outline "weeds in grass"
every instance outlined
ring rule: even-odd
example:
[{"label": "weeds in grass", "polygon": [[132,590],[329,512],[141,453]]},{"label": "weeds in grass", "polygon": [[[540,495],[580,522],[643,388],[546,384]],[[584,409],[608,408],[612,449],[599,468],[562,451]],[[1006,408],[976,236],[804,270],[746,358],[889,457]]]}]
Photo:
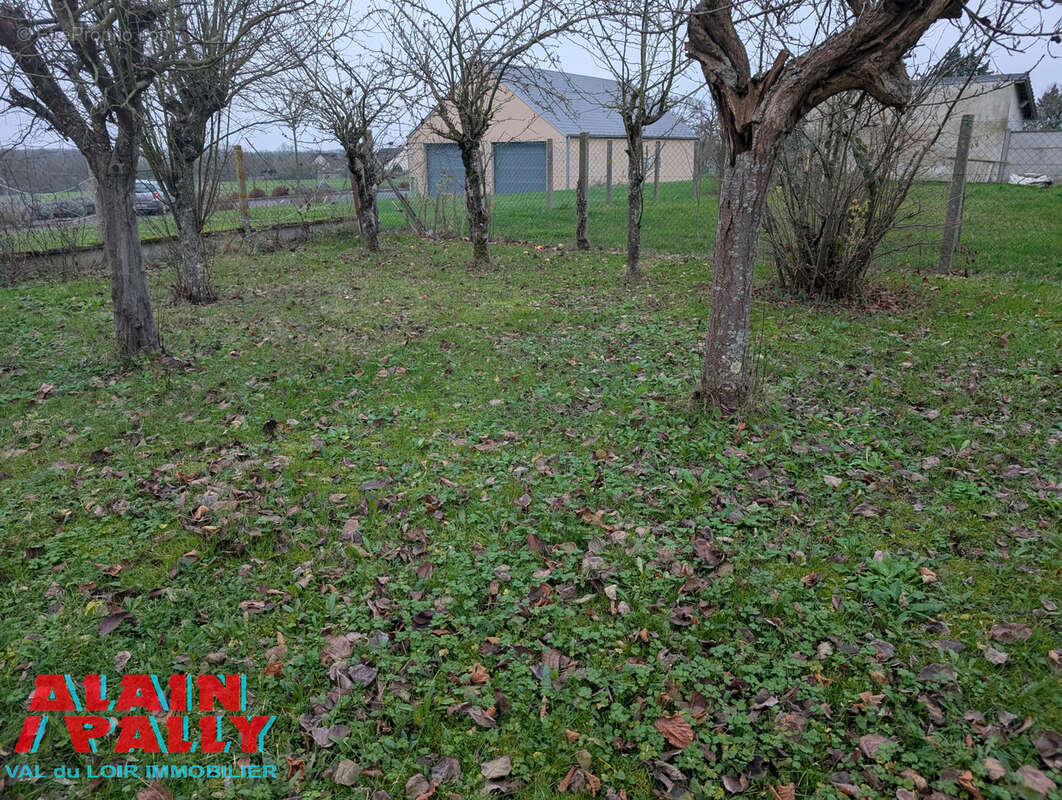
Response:
[{"label": "weeds in grass", "polygon": [[[171,306],[163,323],[170,357],[119,365],[110,355],[106,286],[98,279],[0,289],[0,737],[14,742],[35,673],[229,672],[249,675],[249,713],[278,715],[260,760],[281,767],[277,781],[164,781],[174,797],[302,798],[496,792],[531,798],[564,794],[776,797],[1047,796],[1062,782],[1051,736],[1062,728],[1059,538],[1062,394],[1057,366],[1062,291],[1054,282],[929,276],[918,303],[889,305],[872,314],[758,298],[757,334],[770,366],[769,390],[754,410],[726,418],[688,409],[706,311],[703,266],[677,260],[654,263],[637,295],[623,285],[622,256],[498,246],[496,270],[470,276],[462,244],[397,237],[378,258],[353,252],[348,238],[315,240],[296,251],[218,257],[214,276],[223,301],[207,307]],[[146,786],[122,781],[16,781],[1,775],[4,797],[130,797]],[[46,767],[88,761],[50,734],[33,759]],[[189,757],[109,754],[88,762],[190,763]]]}]

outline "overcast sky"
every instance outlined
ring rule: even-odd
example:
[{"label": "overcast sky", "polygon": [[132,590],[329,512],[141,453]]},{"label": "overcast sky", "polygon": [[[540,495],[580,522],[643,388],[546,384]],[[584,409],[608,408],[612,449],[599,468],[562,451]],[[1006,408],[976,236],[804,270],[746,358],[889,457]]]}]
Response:
[{"label": "overcast sky", "polygon": [[[1062,45],[1054,45],[1042,39],[1022,42],[1023,52],[1009,52],[998,46],[990,55],[992,71],[1002,73],[1022,73],[1030,70],[1033,89],[1036,97],[1053,84],[1062,84]],[[556,47],[554,55],[561,69],[572,73],[608,77],[607,72],[595,62],[590,54],[575,43],[565,43]],[[237,140],[257,150],[291,149],[290,136],[270,124],[240,132]],[[928,53],[943,54],[956,40],[953,26],[937,23],[920,44],[920,60],[925,60]],[[9,145],[18,139],[28,120],[21,111],[6,110],[0,113],[0,145]],[[684,91],[705,93],[697,64],[690,64],[685,73]],[[300,137],[299,148],[313,149],[318,146],[327,150],[337,149],[335,145],[310,132]],[[71,146],[42,130],[26,141],[34,146]],[[385,140],[399,138],[405,132],[392,132],[383,136],[380,144],[391,143]],[[238,127],[244,116],[234,112],[231,127]],[[1062,16],[1062,9],[1050,12],[1055,24]]]}]

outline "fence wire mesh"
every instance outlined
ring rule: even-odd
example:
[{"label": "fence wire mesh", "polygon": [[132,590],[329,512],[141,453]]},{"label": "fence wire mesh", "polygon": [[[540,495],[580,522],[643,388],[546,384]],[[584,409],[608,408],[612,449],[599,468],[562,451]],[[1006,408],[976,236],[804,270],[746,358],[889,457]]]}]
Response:
[{"label": "fence wire mesh", "polygon": [[[580,163],[580,137],[575,135],[553,140],[490,142],[482,148],[483,184],[490,217],[490,235],[494,241],[575,246],[577,190],[581,169],[587,176],[588,237],[591,247],[619,251],[626,247],[630,161],[627,142],[621,138],[588,137],[585,168]],[[73,150],[13,149],[0,153],[0,260],[8,267],[27,252],[70,251],[100,244],[93,183],[84,160]],[[644,140],[637,162],[644,173],[641,244],[644,253],[709,256],[714,239],[721,160],[719,142],[677,138]],[[330,220],[354,224],[357,213],[344,154],[314,150],[266,152],[245,145],[243,159],[250,226],[258,230]],[[432,234],[459,238],[468,234],[464,169],[455,144],[439,141],[412,141],[404,146],[379,148],[382,180],[377,197],[382,231],[412,230],[419,225]],[[1012,198],[988,183],[1062,181],[1062,130],[1008,130],[1003,125],[974,122],[967,173],[967,193],[982,199],[967,225],[992,225],[996,210],[1002,219]],[[959,125],[944,131],[927,157],[909,198],[908,226],[918,232],[909,245],[890,252],[883,262],[933,269],[939,250]],[[244,226],[234,152],[226,152],[204,225],[205,232],[236,230]],[[162,190],[142,162],[137,184],[141,234],[146,239],[164,239],[177,233]]]},{"label": "fence wire mesh", "polygon": [[[9,281],[20,277],[18,268],[40,253],[64,254],[99,246],[101,239],[95,211],[95,184],[81,155],[70,149],[24,149],[0,152],[0,262]],[[308,151],[259,152],[250,146],[243,151],[247,215],[251,229],[261,230],[322,221],[352,221],[356,217],[349,176],[343,154]],[[221,155],[220,167],[209,182],[203,230],[208,234],[245,229],[234,149]],[[166,241],[177,233],[167,194],[142,159],[137,172],[133,201],[143,241]],[[63,276],[79,271],[72,266],[58,263]],[[208,252],[215,243],[210,235],[206,239]]]},{"label": "fence wire mesh", "polygon": [[[572,246],[576,240],[576,197],[580,171],[578,135],[558,140],[491,142],[482,149],[483,183],[490,215],[490,235],[494,240]],[[645,140],[639,157],[644,174],[643,247],[650,252],[701,252],[714,224],[714,198],[717,164],[699,156],[702,150],[694,139]],[[450,236],[467,236],[464,171],[455,144],[440,142],[410,143],[407,153],[411,204],[429,231]],[[590,136],[587,149],[588,232],[591,246],[620,250],[626,245],[629,160],[627,141],[623,139]],[[400,227],[405,223],[400,213],[387,220],[381,207],[383,226]]]}]

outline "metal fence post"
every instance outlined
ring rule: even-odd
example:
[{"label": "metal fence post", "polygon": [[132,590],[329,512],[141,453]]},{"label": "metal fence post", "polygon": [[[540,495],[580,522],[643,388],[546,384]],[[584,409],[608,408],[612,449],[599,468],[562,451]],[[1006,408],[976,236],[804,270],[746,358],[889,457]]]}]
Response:
[{"label": "metal fence post", "polygon": [[248,233],[251,228],[244,162],[244,158],[242,146],[238,144],[233,146],[233,152],[235,163],[238,183],[239,201],[241,216],[241,223],[244,230]]},{"label": "metal fence post", "polygon": [[612,194],[613,172],[613,142],[611,138],[606,142],[606,188],[605,201],[606,205],[611,204]]},{"label": "metal fence post", "polygon": [[547,176],[546,199],[547,210],[552,212],[553,208],[554,176],[554,140],[551,138],[547,140],[546,151],[546,166]]},{"label": "metal fence post", "polygon": [[654,168],[654,182],[653,195],[654,199],[658,198],[660,180],[662,141],[658,139],[655,143]]},{"label": "metal fence post", "polygon": [[1009,158],[1011,132],[1008,127],[1004,132],[1000,163],[998,171],[997,180],[1002,183],[1005,179],[1006,168]]},{"label": "metal fence post", "polygon": [[950,271],[954,252],[960,239],[968,157],[974,119],[974,115],[966,114],[961,119],[952,178],[949,193],[946,222],[943,233],[939,267],[942,272]]},{"label": "metal fence post", "polygon": [[576,237],[576,245],[579,250],[589,250],[589,242],[587,237],[588,217],[589,150],[589,134],[585,132],[580,134],[578,156],[578,173],[576,207],[577,214]]}]

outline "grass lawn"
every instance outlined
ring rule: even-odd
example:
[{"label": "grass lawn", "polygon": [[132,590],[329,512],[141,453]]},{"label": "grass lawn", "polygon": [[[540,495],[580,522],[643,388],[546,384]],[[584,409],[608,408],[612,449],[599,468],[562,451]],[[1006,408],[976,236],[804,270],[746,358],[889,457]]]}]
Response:
[{"label": "grass lawn", "polygon": [[[962,243],[953,263],[954,269],[978,273],[1013,273],[1036,279],[1062,280],[1062,187],[1048,188],[972,183],[967,186]],[[653,199],[651,184],[646,187],[642,242],[645,251],[668,254],[710,254],[714,241],[717,198],[706,181],[699,205],[688,182],[660,184],[659,197]],[[559,191],[555,193],[553,211],[547,211],[544,195],[504,195],[493,197],[493,235],[516,240],[575,244],[575,191]],[[902,248],[884,258],[889,266],[935,270],[939,262],[941,232],[945,215],[947,185],[943,183],[916,184],[908,198],[908,207],[919,212],[906,229],[892,237],[889,247]],[[618,250],[626,247],[626,187],[614,187],[612,203],[606,206],[604,187],[592,187],[589,193],[589,237],[592,245]]]},{"label": "grass lawn", "polygon": [[673,258],[654,262],[636,293],[623,287],[621,256],[498,247],[493,271],[469,271],[466,246],[396,237],[374,258],[338,239],[214,265],[221,301],[205,308],[170,305],[162,272],[151,277],[166,348],[173,356],[126,363],[113,358],[109,292],[103,279],[0,289],[0,732],[4,765],[199,763],[232,764],[239,755],[115,756],[113,736],[92,756],[75,755],[57,717],[34,756],[12,754],[36,674],[149,673],[245,673],[250,714],[277,715],[257,762],[280,766],[276,780],[169,780],[155,793],[136,780],[0,780],[3,798],[227,798],[474,797],[486,790],[549,799],[561,790],[600,797],[770,797],[793,783],[797,797],[1031,798],[1062,782],[1048,731],[1062,731],[1062,457],[1062,286],[1015,262],[1010,275],[963,278],[890,273],[872,311],[802,305],[760,290],[753,315],[767,381],[756,409],[731,419],[692,410],[687,401],[699,363],[710,276],[702,262]]}]

